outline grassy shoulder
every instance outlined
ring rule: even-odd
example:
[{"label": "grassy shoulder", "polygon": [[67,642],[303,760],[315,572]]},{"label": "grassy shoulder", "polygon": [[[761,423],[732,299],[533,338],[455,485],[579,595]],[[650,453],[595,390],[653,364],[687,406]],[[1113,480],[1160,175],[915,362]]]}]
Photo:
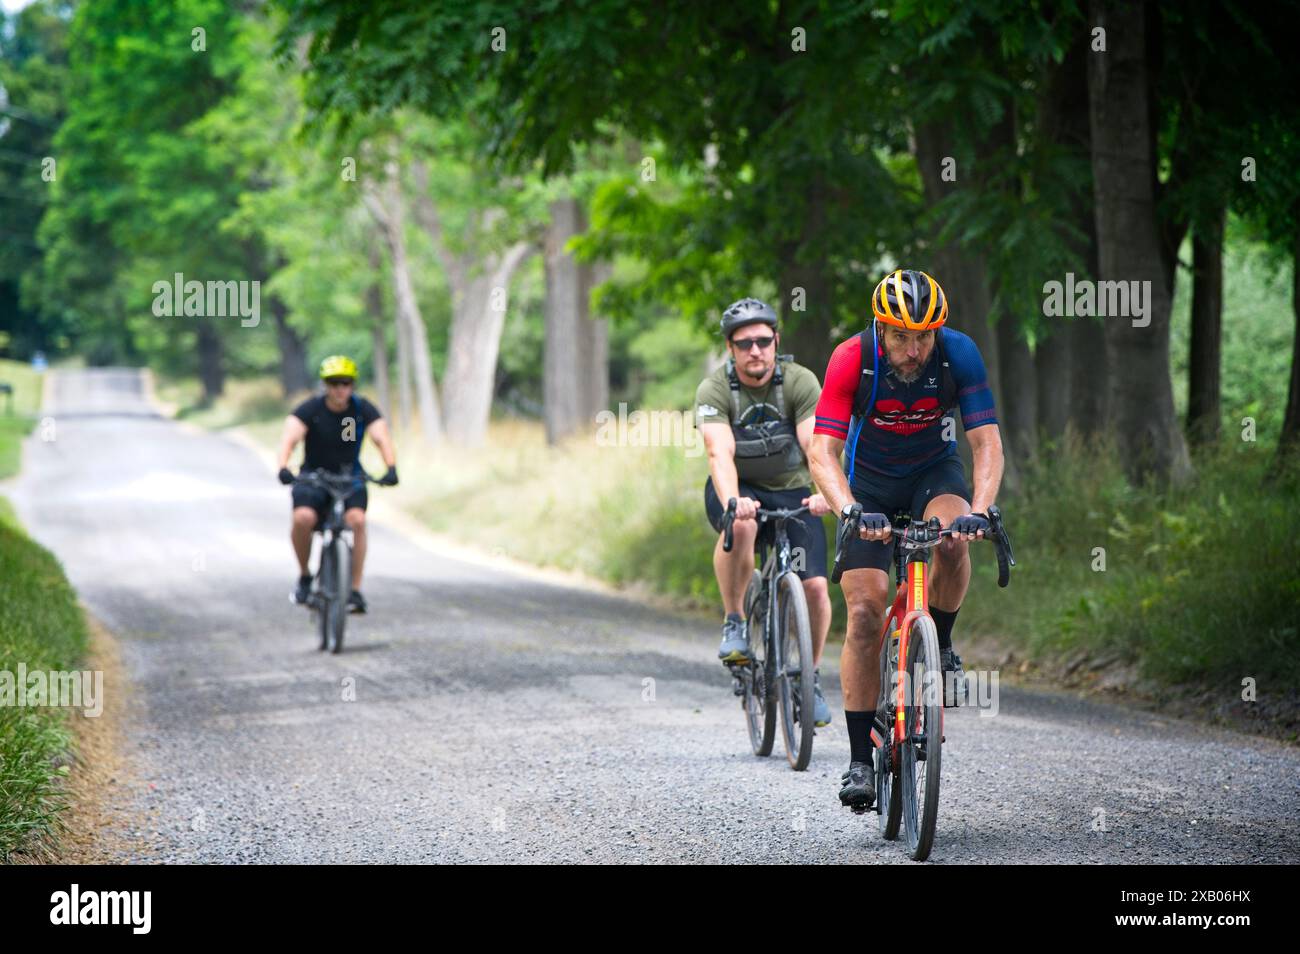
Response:
[{"label": "grassy shoulder", "polygon": [[46,706],[16,705],[20,667],[45,673],[74,671],[80,664],[87,649],[87,627],[75,593],[54,556],[26,535],[17,524],[6,501],[0,498],[0,619],[0,860],[8,861],[18,850],[31,846],[54,831],[59,814],[67,804],[65,784],[73,738],[65,710]]},{"label": "grassy shoulder", "polygon": [[21,443],[34,425],[40,407],[43,376],[40,372],[34,371],[28,363],[0,359],[0,382],[12,386],[12,394],[0,394],[0,480],[17,474],[20,465]]}]

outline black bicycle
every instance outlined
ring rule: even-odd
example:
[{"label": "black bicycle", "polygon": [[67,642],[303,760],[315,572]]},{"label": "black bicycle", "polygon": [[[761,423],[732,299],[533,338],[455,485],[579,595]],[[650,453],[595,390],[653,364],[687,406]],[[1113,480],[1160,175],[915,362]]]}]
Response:
[{"label": "black bicycle", "polygon": [[336,473],[317,469],[302,471],[293,483],[322,487],[331,497],[331,507],[323,519],[318,522],[316,529],[322,540],[319,565],[313,579],[312,589],[306,605],[316,615],[320,637],[319,649],[339,653],[342,649],[352,577],[352,549],[351,532],[344,523],[344,507],[346,499],[357,490],[359,482],[381,483],[366,473]]},{"label": "black bicycle", "polygon": [[[812,636],[803,584],[794,569],[786,523],[808,511],[807,505],[796,509],[757,510],[759,530],[757,544],[762,570],[754,569],[745,597],[750,661],[729,664],[735,683],[735,693],[741,697],[752,748],[756,756],[770,756],[773,747],[777,705],[781,713],[781,724],[788,760],[794,771],[804,771],[810,762],[814,732],[814,689]],[[723,550],[731,552],[737,500],[731,497],[723,522]]]}]

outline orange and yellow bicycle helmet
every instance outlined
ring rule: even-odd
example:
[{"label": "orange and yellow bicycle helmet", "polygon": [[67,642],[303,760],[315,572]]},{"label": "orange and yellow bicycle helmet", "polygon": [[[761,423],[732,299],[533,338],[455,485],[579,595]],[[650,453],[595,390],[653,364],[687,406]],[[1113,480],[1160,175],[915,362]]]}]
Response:
[{"label": "orange and yellow bicycle helmet", "polygon": [[940,328],[945,324],[948,311],[946,295],[936,280],[922,270],[898,269],[881,280],[872,295],[872,307],[875,318],[886,324],[912,331],[920,331]]}]

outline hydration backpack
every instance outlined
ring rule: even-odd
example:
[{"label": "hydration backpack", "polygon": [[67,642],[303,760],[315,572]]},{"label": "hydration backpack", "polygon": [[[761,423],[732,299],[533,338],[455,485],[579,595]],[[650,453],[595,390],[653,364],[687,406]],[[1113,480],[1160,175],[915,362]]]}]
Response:
[{"label": "hydration backpack", "polygon": [[731,399],[731,423],[735,444],[735,463],[738,477],[745,481],[758,481],[769,480],[799,468],[803,463],[803,454],[798,441],[796,427],[787,417],[784,403],[782,363],[793,359],[793,355],[778,355],[772,381],[774,401],[781,415],[777,420],[746,424],[742,424],[740,404],[740,383],[733,360],[728,357],[727,370]]}]

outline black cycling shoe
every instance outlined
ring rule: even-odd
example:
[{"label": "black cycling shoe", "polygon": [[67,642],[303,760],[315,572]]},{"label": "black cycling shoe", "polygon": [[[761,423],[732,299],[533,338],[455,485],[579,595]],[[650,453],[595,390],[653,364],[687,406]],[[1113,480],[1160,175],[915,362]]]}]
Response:
[{"label": "black cycling shoe", "polygon": [[367,612],[367,603],[359,590],[352,590],[347,602],[349,612],[353,614],[363,614]]},{"label": "black cycling shoe", "polygon": [[869,762],[852,761],[847,772],[843,773],[841,779],[844,784],[839,793],[842,805],[852,808],[857,813],[864,812],[873,805],[875,800],[874,779],[874,766]]},{"label": "black cycling shoe", "polygon": [[[944,707],[955,707],[964,704],[967,698],[967,683],[961,659],[951,648],[941,651],[941,668],[944,675]],[[948,676],[949,672],[954,674],[951,681]]]},{"label": "black cycling shoe", "polygon": [[306,604],[310,598],[311,586],[313,578],[309,575],[300,577],[295,589],[291,594],[291,601],[296,604],[301,605]]}]

